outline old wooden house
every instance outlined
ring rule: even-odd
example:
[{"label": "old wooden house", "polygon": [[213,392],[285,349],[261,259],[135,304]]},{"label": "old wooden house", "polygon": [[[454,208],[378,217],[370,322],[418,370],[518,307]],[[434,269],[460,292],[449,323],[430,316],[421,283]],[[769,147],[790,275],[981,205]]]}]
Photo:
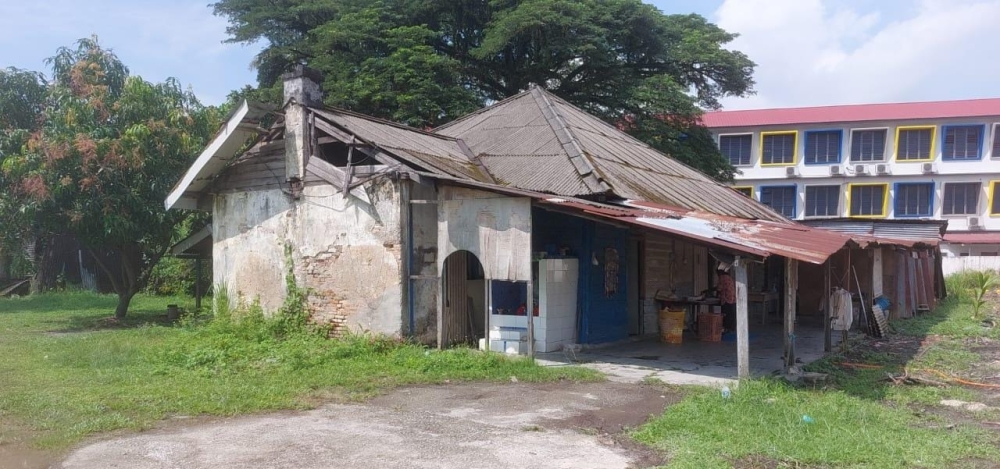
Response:
[{"label": "old wooden house", "polygon": [[[786,342],[796,318],[798,263],[811,265],[830,289],[829,257],[846,249],[896,245],[890,240],[840,234],[791,222],[768,208],[678,162],[537,86],[437,129],[425,131],[322,105],[318,76],[302,66],[285,77],[285,106],[274,110],[244,102],[165,200],[167,208],[211,211],[213,283],[239,299],[258,300],[265,309],[277,308],[285,297],[285,274],[290,268],[299,284],[312,290],[309,301],[315,321],[333,324],[336,328],[403,336],[431,344],[476,343],[513,352],[546,352],[577,344],[611,343],[658,332],[657,317],[663,298],[688,301],[694,310],[702,292],[714,286],[717,264],[732,265],[737,287],[741,373],[749,373],[746,350],[751,315],[781,318]],[[268,114],[278,121],[264,129],[260,122]]]}]

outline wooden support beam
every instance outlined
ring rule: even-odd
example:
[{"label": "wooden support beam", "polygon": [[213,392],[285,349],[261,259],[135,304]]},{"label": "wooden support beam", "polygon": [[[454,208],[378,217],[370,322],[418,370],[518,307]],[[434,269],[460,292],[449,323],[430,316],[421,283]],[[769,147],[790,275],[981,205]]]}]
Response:
[{"label": "wooden support beam", "polygon": [[526,289],[527,291],[527,297],[526,301],[528,324],[528,349],[527,353],[529,357],[534,357],[535,351],[535,346],[534,342],[535,338],[534,329],[534,324],[535,320],[534,313],[533,281],[528,281]]},{"label": "wooden support beam", "polygon": [[790,368],[795,365],[795,321],[797,305],[798,271],[798,261],[787,257],[785,272],[785,298],[784,331],[784,369],[787,373]]},{"label": "wooden support beam", "polygon": [[749,355],[748,305],[746,261],[737,255],[732,267],[736,291],[737,338],[738,378],[743,379],[750,378]]},{"label": "wooden support beam", "polygon": [[872,300],[884,294],[883,277],[883,249],[880,247],[873,247],[872,280]]},{"label": "wooden support beam", "polygon": [[832,331],[831,327],[832,313],[830,298],[832,290],[831,280],[832,260],[832,255],[824,265],[824,298],[826,306],[824,309],[824,352],[832,352]]}]

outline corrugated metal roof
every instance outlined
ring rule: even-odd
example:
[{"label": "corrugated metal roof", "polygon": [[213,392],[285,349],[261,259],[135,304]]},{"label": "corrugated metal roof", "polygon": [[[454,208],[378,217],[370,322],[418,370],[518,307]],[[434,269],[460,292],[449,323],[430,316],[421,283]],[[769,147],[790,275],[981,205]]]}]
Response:
[{"label": "corrugated metal roof", "polygon": [[769,208],[735,192],[730,188],[667,156],[596,117],[539,88],[534,88],[436,129],[436,133],[463,139],[482,160],[493,177],[506,184],[524,189],[575,197],[606,193],[625,199],[647,200],[722,215],[750,219],[763,219],[786,223],[785,219]]},{"label": "corrugated metal roof", "polygon": [[450,175],[470,178],[481,181],[489,181],[486,177],[469,157],[465,155],[456,139],[446,136],[426,132],[399,124],[343,110],[328,108],[309,108],[317,115],[361,139],[389,152],[410,163],[427,169],[440,171]]},{"label": "corrugated metal roof", "polygon": [[935,220],[880,220],[841,218],[837,219],[806,220],[801,222],[810,226],[838,232],[870,236],[878,238],[917,241],[932,244],[937,244],[943,236],[947,226],[947,221]]},{"label": "corrugated metal roof", "polygon": [[722,111],[706,112],[701,121],[709,128],[826,123],[857,122],[872,121],[933,119],[971,117],[1000,116],[1000,98],[925,102],[868,104],[748,110]]},{"label": "corrugated metal roof", "polygon": [[948,243],[961,244],[1000,244],[1000,232],[994,231],[985,231],[981,232],[954,232],[946,233],[943,240]]}]

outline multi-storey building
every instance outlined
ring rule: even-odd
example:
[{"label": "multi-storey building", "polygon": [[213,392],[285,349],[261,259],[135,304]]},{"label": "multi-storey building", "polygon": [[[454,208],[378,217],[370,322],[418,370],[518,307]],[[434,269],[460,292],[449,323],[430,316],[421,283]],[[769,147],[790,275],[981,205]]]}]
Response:
[{"label": "multi-storey building", "polygon": [[708,112],[702,120],[712,131],[724,156],[739,170],[734,188],[795,220],[834,218],[914,220],[923,219],[948,220],[948,231],[942,249],[945,256],[996,256],[1000,249],[1000,109],[1000,99],[973,100]]}]

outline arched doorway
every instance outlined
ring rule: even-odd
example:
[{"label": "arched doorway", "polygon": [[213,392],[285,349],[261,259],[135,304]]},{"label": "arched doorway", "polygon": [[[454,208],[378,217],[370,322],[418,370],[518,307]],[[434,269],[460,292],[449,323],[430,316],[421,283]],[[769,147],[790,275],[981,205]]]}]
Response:
[{"label": "arched doorway", "polygon": [[460,250],[449,255],[444,262],[444,270],[442,274],[442,305],[439,338],[442,347],[460,344],[476,345],[479,339],[485,337],[486,319],[486,281],[482,264],[476,256],[468,251]]}]

